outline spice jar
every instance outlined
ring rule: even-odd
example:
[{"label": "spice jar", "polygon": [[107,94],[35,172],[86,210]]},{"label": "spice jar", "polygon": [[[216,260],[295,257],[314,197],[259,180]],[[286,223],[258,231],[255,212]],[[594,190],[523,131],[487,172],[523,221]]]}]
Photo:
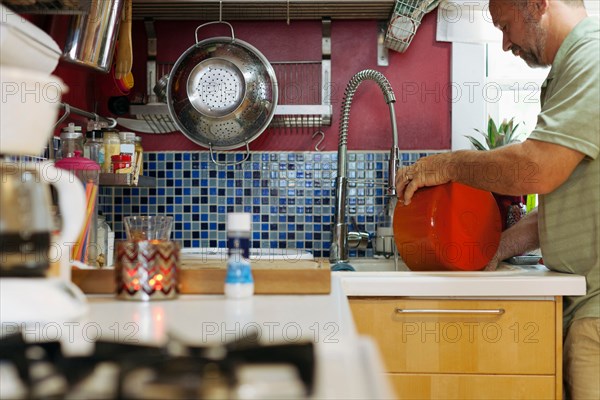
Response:
[{"label": "spice jar", "polygon": [[102,166],[102,172],[112,172],[112,166],[111,162],[114,155],[120,155],[120,139],[118,131],[114,130],[107,129],[103,129],[104,156],[104,162]]},{"label": "spice jar", "polygon": [[131,162],[131,155],[127,154],[118,154],[111,157],[112,164],[112,168],[111,172],[116,173],[132,173]]}]

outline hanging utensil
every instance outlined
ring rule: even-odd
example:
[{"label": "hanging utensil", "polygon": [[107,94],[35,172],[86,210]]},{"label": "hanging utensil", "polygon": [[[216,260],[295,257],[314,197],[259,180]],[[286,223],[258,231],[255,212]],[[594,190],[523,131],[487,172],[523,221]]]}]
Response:
[{"label": "hanging utensil", "polygon": [[123,16],[120,27],[117,51],[115,65],[115,78],[119,80],[123,79],[131,72],[133,60],[132,41],[131,35],[132,19],[132,0],[125,0],[123,11]]},{"label": "hanging utensil", "polygon": [[[199,25],[195,33],[196,43],[180,56],[169,75],[167,94],[167,102],[170,115],[180,131],[191,140],[200,145],[209,148],[212,154],[213,150],[228,150],[246,146],[247,152],[245,159],[249,156],[248,144],[259,136],[267,127],[273,118],[278,97],[276,76],[273,68],[264,55],[251,45],[235,38],[233,27],[225,21],[216,21]],[[231,29],[231,37],[219,37],[198,41],[198,31],[205,26],[218,23],[225,24]]]},{"label": "hanging utensil", "polygon": [[[153,19],[147,19],[144,21],[147,35],[147,69],[146,104],[139,105],[134,103],[130,107],[130,113],[136,116],[136,119],[119,118],[118,123],[128,129],[143,133],[163,134],[179,130],[172,121],[168,108],[165,102],[159,102],[155,93],[154,89],[157,83],[157,73],[158,71],[156,59],[157,53],[157,38]],[[166,65],[162,65],[163,69]]]}]

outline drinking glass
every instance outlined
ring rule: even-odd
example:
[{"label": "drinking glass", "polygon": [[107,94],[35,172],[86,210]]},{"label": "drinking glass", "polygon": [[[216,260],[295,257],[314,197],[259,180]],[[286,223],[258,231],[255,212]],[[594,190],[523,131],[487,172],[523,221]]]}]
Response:
[{"label": "drinking glass", "polygon": [[173,217],[171,216],[129,216],[124,218],[127,240],[131,241],[150,240],[158,240],[167,241],[170,239]]}]

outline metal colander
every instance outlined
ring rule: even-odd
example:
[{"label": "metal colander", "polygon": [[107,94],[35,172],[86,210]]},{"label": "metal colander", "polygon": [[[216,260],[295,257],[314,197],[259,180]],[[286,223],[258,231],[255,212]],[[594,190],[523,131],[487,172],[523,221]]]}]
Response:
[{"label": "metal colander", "polygon": [[207,24],[200,25],[196,30],[196,44],[183,53],[175,64],[170,74],[167,92],[167,102],[170,114],[177,127],[191,140],[200,145],[215,150],[228,150],[246,146],[266,129],[273,117],[278,96],[275,72],[268,60],[255,48],[248,43],[235,39],[233,29],[229,23],[222,21],[209,23],[225,23],[231,28],[231,37],[219,37],[198,41],[197,36],[198,30]]}]

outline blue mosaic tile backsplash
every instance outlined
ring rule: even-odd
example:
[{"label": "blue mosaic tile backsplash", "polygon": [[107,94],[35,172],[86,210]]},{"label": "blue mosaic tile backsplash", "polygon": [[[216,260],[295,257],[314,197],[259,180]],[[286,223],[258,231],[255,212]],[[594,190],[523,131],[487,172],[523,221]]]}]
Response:
[{"label": "blue mosaic tile backsplash", "polygon": [[[248,160],[236,165],[217,165],[211,161],[209,151],[192,152],[150,152],[144,154],[144,175],[156,177],[156,186],[148,188],[136,187],[102,187],[100,191],[99,206],[118,239],[124,238],[123,217],[131,215],[174,215],[172,236],[183,248],[214,247],[226,247],[226,213],[231,212],[249,212],[253,215],[252,248],[284,248],[303,249],[313,252],[315,257],[328,257],[330,241],[330,225],[333,219],[335,199],[334,184],[337,166],[337,152],[252,152]],[[376,215],[382,211],[386,200],[385,191],[388,175],[389,152],[348,152],[348,217],[355,216],[359,227],[369,232],[376,232]],[[245,153],[221,153],[216,161],[231,163],[244,159]],[[430,153],[408,152],[401,154],[402,164],[407,165]],[[365,251],[351,251],[349,256],[372,256],[371,248]]]}]

